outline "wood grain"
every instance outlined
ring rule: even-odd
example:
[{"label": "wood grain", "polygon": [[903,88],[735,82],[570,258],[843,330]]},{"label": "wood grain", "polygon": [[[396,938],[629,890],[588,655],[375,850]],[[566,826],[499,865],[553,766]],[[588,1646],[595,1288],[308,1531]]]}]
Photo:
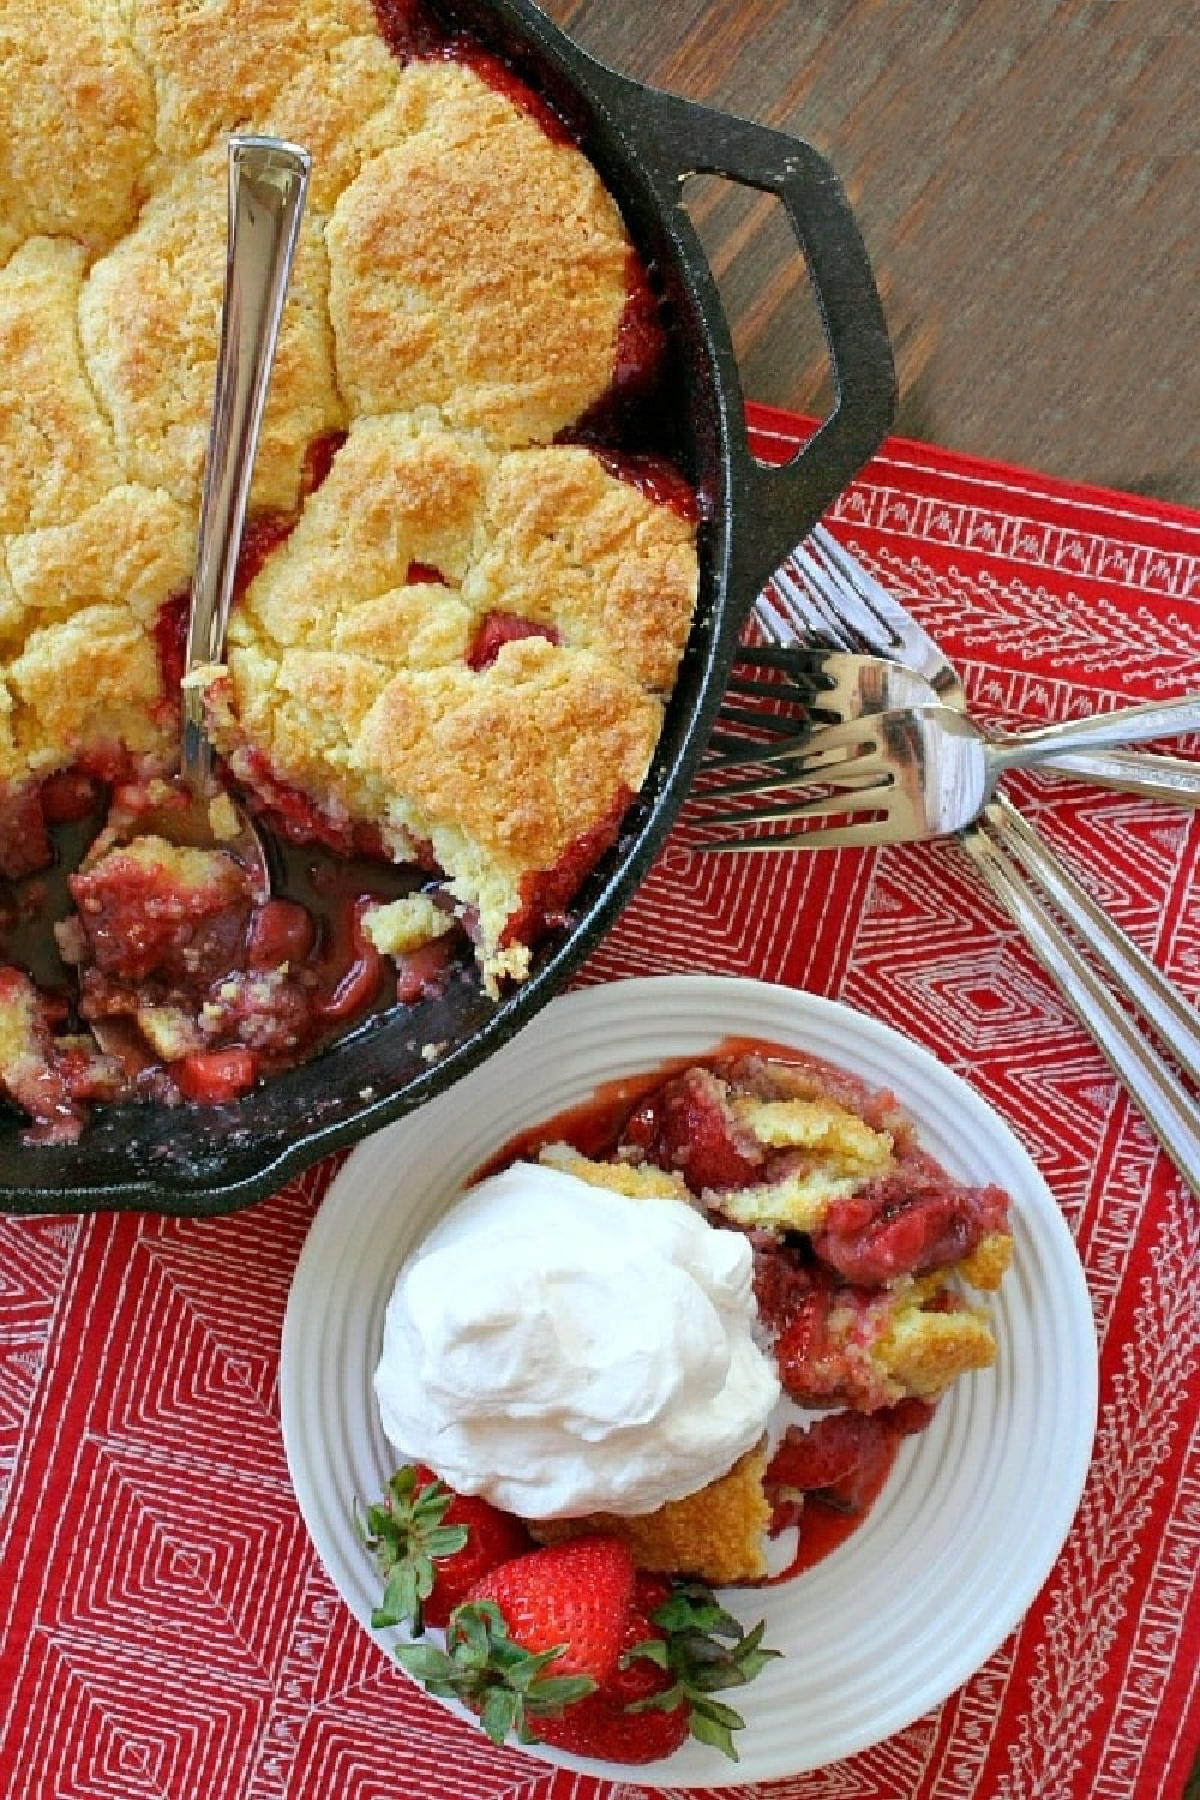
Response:
[{"label": "wood grain", "polygon": [[[1135,0],[697,0],[645,6],[638,0],[541,0],[545,11],[586,49],[624,73],[796,133],[828,156],[851,196],[884,297],[902,381],[901,432],[1058,474],[1200,505],[1200,304],[1197,287],[1200,144],[1193,97],[1200,77],[1200,38],[1194,5],[1149,8]],[[718,276],[750,398],[815,411],[824,395],[824,356],[801,261],[776,204],[723,183],[689,184],[688,202]]]}]

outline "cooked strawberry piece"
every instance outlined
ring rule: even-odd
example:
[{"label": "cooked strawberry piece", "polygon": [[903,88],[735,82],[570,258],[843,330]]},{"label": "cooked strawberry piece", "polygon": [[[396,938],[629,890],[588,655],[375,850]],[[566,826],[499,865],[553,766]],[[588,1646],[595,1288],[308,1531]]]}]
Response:
[{"label": "cooked strawberry piece", "polygon": [[401,1003],[410,1005],[421,999],[437,997],[443,990],[456,961],[456,934],[447,934],[415,949],[396,956],[396,997]]},{"label": "cooked strawberry piece", "polygon": [[49,866],[52,857],[40,791],[36,783],[27,783],[6,791],[0,798],[0,876],[15,880]]},{"label": "cooked strawberry piece", "polygon": [[642,1151],[648,1161],[682,1175],[693,1194],[747,1186],[760,1178],[765,1157],[764,1148],[738,1120],[731,1106],[727,1085],[705,1068],[696,1066],[669,1081],[633,1113],[625,1129],[622,1146]]},{"label": "cooked strawberry piece", "polygon": [[505,644],[532,637],[541,637],[553,643],[559,643],[559,635],[552,626],[509,613],[491,612],[483,618],[468,649],[466,659],[468,666],[475,671],[481,671],[493,663]]},{"label": "cooked strawberry piece", "polygon": [[74,874],[68,883],[86,937],[90,959],[103,974],[118,980],[139,983],[152,976],[191,991],[201,991],[239,961],[252,905],[248,875],[232,858],[224,854],[184,850],[148,836],[106,851],[92,867]]},{"label": "cooked strawberry piece", "polygon": [[79,768],[56,771],[42,783],[41,798],[43,817],[48,825],[68,823],[83,819],[98,809],[103,797],[102,783],[98,778]]},{"label": "cooked strawberry piece", "polygon": [[250,968],[261,969],[276,968],[285,964],[297,965],[305,961],[313,950],[315,931],[312,916],[305,907],[294,901],[273,897],[255,909],[249,924],[246,943],[246,965]]},{"label": "cooked strawberry piece", "polygon": [[310,1042],[316,1025],[312,991],[306,984],[279,969],[267,971],[236,971],[220,981],[201,1009],[206,1034],[215,1041],[230,1042],[265,1055],[287,1057]]},{"label": "cooked strawberry piece", "polygon": [[189,1054],[181,1060],[174,1071],[176,1081],[183,1098],[197,1103],[210,1105],[226,1103],[237,1099],[253,1085],[256,1078],[255,1060],[250,1051],[239,1046],[222,1050]]},{"label": "cooked strawberry piece", "polygon": [[796,1304],[776,1338],[774,1350],[781,1381],[789,1395],[809,1404],[820,1404],[823,1400],[840,1396],[844,1388],[847,1373],[844,1356],[836,1352],[830,1344],[828,1327],[829,1293],[811,1288]]},{"label": "cooked strawberry piece", "polygon": [[343,906],[337,924],[338,944],[332,955],[331,963],[335,976],[333,983],[316,1004],[318,1015],[326,1022],[345,1021],[364,1010],[380,993],[384,975],[384,958],[364,929],[364,917],[375,903],[371,895],[356,895]]},{"label": "cooked strawberry piece", "polygon": [[53,999],[41,993],[24,972],[8,965],[0,966],[0,1090],[28,1115],[30,1123],[23,1137],[30,1144],[68,1143],[78,1139],[85,1117],[82,1101],[93,1098],[116,1099],[120,1093],[120,1072],[83,1039],[59,1039],[55,1034],[62,1023],[62,1010]]},{"label": "cooked strawberry piece", "polygon": [[1007,1229],[1008,1198],[998,1186],[967,1188],[938,1171],[904,1169],[876,1180],[849,1199],[833,1202],[822,1230],[812,1238],[816,1255],[849,1282],[879,1285],[906,1274],[919,1274],[956,1264],[970,1254],[987,1235]]},{"label": "cooked strawberry piece", "polygon": [[755,1250],[754,1283],[760,1319],[774,1335],[774,1356],[787,1395],[802,1406],[814,1408],[853,1405],[869,1411],[886,1402],[888,1395],[884,1377],[875,1369],[867,1352],[873,1336],[886,1321],[886,1295],[880,1290],[839,1282],[831,1271],[801,1256],[799,1250],[784,1239],[774,1238],[774,1244],[758,1243]]},{"label": "cooked strawberry piece", "polygon": [[868,1413],[849,1411],[830,1414],[805,1427],[789,1426],[772,1455],[764,1483],[772,1508],[772,1529],[795,1522],[792,1512],[797,1494],[818,1494],[830,1503],[850,1511],[860,1511],[876,1491],[900,1439],[926,1428],[935,1410],[928,1402],[906,1401]]},{"label": "cooked strawberry piece", "polygon": [[830,1488],[853,1472],[877,1442],[888,1434],[878,1414],[839,1412],[822,1417],[807,1427],[792,1426],[787,1429],[772,1457],[766,1477],[767,1487],[783,1486],[808,1492]]},{"label": "cooked strawberry piece", "polygon": [[793,1234],[784,1234],[768,1229],[754,1229],[749,1232],[753,1253],[754,1288],[759,1317],[768,1329],[779,1330],[793,1317],[816,1283],[825,1279],[821,1271],[800,1253],[800,1240]]}]

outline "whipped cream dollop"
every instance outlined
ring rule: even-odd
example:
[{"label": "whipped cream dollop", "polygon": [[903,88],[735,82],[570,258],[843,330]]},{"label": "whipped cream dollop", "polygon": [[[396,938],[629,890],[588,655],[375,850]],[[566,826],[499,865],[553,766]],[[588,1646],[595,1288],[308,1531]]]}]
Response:
[{"label": "whipped cream dollop", "polygon": [[772,1362],[756,1343],[751,1248],[744,1235],[712,1226],[682,1200],[627,1198],[550,1167],[520,1162],[481,1182],[457,1201],[400,1271],[388,1305],[375,1387],[384,1433],[404,1458],[429,1464],[451,1486],[528,1518],[570,1517],[602,1510],[633,1516],[695,1491],[723,1473],[760,1439],[781,1390]]}]

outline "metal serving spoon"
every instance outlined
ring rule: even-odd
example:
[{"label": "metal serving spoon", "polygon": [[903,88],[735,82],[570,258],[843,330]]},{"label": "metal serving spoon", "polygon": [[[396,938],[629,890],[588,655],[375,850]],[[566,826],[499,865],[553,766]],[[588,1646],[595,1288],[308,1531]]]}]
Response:
[{"label": "metal serving spoon", "polygon": [[206,457],[181,689],[181,751],[179,779],[162,801],[110,825],[107,843],[155,834],[177,844],[218,849],[239,861],[249,874],[256,901],[270,897],[270,870],[263,843],[248,813],[217,785],[204,714],[205,671],[221,663],[259,433],[311,168],[309,152],[291,143],[260,135],[234,135],[229,140],[227,257],[216,380]]}]

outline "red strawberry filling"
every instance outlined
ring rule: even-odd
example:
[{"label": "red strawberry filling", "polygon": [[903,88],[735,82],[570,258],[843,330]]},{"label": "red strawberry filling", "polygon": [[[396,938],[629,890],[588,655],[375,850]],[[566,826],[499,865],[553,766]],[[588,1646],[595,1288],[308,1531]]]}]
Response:
[{"label": "red strawberry filling", "polygon": [[849,1198],[833,1201],[822,1230],[814,1235],[813,1248],[819,1259],[852,1283],[885,1283],[902,1274],[919,1274],[962,1261],[987,1235],[1007,1229],[1007,1196],[997,1186],[965,1187],[931,1164],[882,1177]]},{"label": "red strawberry filling", "polygon": [[728,1087],[710,1069],[697,1065],[669,1082],[643,1102],[629,1120],[622,1137],[623,1149],[639,1151],[647,1161],[682,1175],[693,1193],[747,1186],[759,1180],[766,1159],[764,1149],[752,1133],[738,1123],[731,1106]]}]

